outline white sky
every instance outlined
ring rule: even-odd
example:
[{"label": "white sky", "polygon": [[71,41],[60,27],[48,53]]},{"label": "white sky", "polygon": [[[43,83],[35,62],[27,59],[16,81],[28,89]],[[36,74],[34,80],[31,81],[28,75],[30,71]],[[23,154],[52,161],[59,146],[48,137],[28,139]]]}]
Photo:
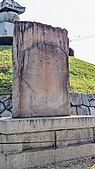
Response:
[{"label": "white sky", "polygon": [[76,41],[72,41],[72,43],[70,43],[70,47],[71,47],[74,49],[75,53],[75,57],[79,58],[82,60],[84,60],[92,63],[95,64],[95,4],[95,0],[15,0],[21,5],[26,7],[26,12],[20,16],[21,18],[21,20],[25,20],[41,22],[43,23],[50,24],[53,26],[57,26],[62,28],[66,28],[68,31],[69,35],[69,39],[74,39],[79,38],[79,39],[86,36],[94,34],[94,37],[82,40]]}]

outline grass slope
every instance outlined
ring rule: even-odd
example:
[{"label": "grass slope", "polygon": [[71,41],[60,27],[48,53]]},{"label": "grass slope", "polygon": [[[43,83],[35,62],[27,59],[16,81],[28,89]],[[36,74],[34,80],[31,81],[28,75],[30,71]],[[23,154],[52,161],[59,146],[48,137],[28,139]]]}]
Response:
[{"label": "grass slope", "polygon": [[[74,92],[89,93],[95,93],[95,65],[90,64],[80,60],[76,59],[73,57],[69,57],[70,77],[70,92]],[[12,49],[11,47],[4,47],[0,46],[0,93],[8,93],[12,92],[12,51],[11,53]]]},{"label": "grass slope", "polygon": [[75,57],[71,57],[69,58],[70,70],[70,90],[73,92],[90,93],[95,93],[95,65],[79,60],[74,58]]}]

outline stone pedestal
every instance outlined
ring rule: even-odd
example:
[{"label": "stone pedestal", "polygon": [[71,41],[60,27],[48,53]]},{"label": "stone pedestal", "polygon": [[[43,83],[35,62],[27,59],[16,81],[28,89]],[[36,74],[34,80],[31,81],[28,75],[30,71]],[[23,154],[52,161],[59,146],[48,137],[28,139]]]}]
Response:
[{"label": "stone pedestal", "polygon": [[69,79],[68,56],[67,57],[68,51],[68,43],[67,30],[59,28],[55,28],[51,26],[33,22],[16,22],[15,24],[13,44],[13,61],[14,69],[13,92],[13,117],[28,117],[51,116],[62,116],[69,115],[69,101],[68,97]]},{"label": "stone pedestal", "polygon": [[63,162],[64,165],[67,160],[76,160],[80,158],[82,159],[87,157],[91,157],[95,156],[95,116],[69,116],[67,117],[59,117],[29,118],[17,119],[1,118],[0,121],[0,169],[26,169],[43,168],[43,165],[45,169],[46,169],[48,164],[53,165],[51,164],[55,164],[55,169],[58,165],[58,163]]}]

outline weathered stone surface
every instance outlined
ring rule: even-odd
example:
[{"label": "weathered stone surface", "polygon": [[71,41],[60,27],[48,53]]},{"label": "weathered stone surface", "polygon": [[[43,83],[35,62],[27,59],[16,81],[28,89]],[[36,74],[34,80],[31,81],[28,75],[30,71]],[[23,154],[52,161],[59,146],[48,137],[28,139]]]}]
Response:
[{"label": "weathered stone surface", "polygon": [[90,113],[88,107],[84,106],[79,106],[78,105],[77,110],[78,115],[89,115]]},{"label": "weathered stone surface", "polygon": [[81,94],[82,98],[82,104],[88,106],[90,105],[89,101],[89,97],[85,94]]},{"label": "weathered stone surface", "polygon": [[[40,131],[36,133],[26,133],[18,134],[14,133],[16,134],[6,135],[0,135],[0,137],[2,137],[0,141],[7,144],[2,145],[1,149],[0,147],[0,153],[2,153],[2,152],[7,155],[8,154],[12,154],[19,153],[24,151],[33,150],[31,151],[37,150],[35,151],[39,150],[43,150],[44,148],[48,149],[49,148],[54,148],[55,142],[55,133],[54,131],[44,132],[45,131],[41,132]],[[10,144],[8,144],[6,143],[10,143]],[[11,144],[12,143],[14,143],[14,144]],[[18,143],[18,144],[15,144],[16,143]],[[20,145],[19,143],[21,143]]]},{"label": "weathered stone surface", "polygon": [[[13,45],[12,40],[12,38],[7,38],[9,37],[13,37],[14,23],[15,21],[19,21],[20,19],[19,15],[25,12],[25,7],[23,7],[13,0],[3,0],[0,4],[0,45],[11,45],[12,42],[12,46]],[[8,37],[5,37],[6,36]],[[11,42],[10,41],[11,39]]]},{"label": "weathered stone surface", "polygon": [[11,96],[12,95],[7,95],[1,94],[0,97],[0,101],[4,102],[4,101],[8,100]]},{"label": "weathered stone surface", "polygon": [[22,141],[25,142],[33,142],[35,143],[31,143],[23,144],[22,147],[22,151],[25,151],[31,149],[33,152],[34,148],[36,150],[41,150],[45,148],[54,148],[55,142],[55,133],[54,131],[51,131],[47,132],[41,132],[35,133],[23,134],[22,137]]},{"label": "weathered stone surface", "polygon": [[[77,159],[86,157],[90,157],[95,156],[95,145],[94,140],[95,132],[94,134],[95,122],[95,116],[69,116],[65,117],[56,117],[28,118],[16,119],[18,118],[13,119],[5,118],[0,119],[0,141],[3,143],[17,143],[17,144],[2,145],[2,148],[0,148],[0,169],[23,169],[42,168],[42,166],[53,163],[53,164],[61,161]],[[28,141],[30,141],[34,143],[32,144],[28,143]],[[37,144],[33,142],[38,142],[36,141],[40,142]],[[21,144],[19,144],[16,142],[21,142]],[[43,144],[41,143],[43,140]]]},{"label": "weathered stone surface", "polygon": [[6,169],[6,156],[2,153],[0,153],[0,169]]},{"label": "weathered stone surface", "polygon": [[[23,7],[13,0],[3,0],[0,4],[0,13],[6,11],[14,11],[16,13],[21,14],[25,12],[25,7]],[[1,18],[0,17],[0,19],[1,19]]]},{"label": "weathered stone surface", "polygon": [[88,94],[87,96],[89,97],[89,101],[94,100],[95,98],[95,94]]},{"label": "weathered stone surface", "polygon": [[[82,102],[81,106],[83,106],[88,108],[90,112],[89,113],[90,115],[94,115],[95,113],[95,103],[94,105],[95,101],[95,97],[94,94],[89,94],[91,95],[86,94],[88,95],[84,94],[81,94],[82,98]],[[6,110],[10,111],[11,114],[12,112],[12,99],[11,95],[2,95],[4,94],[0,95],[0,102],[3,103],[1,104],[1,107],[4,108],[4,109],[5,110],[1,109],[1,114]],[[79,105],[73,105],[74,104],[73,99],[73,93],[69,95],[70,99],[70,115],[78,115],[77,108],[79,106],[80,106],[80,102],[79,101]],[[2,104],[5,106],[2,107]],[[85,113],[85,111],[82,112]],[[75,97],[75,92],[74,95]],[[5,103],[10,103],[8,104]],[[84,113],[83,115],[85,115]]]},{"label": "weathered stone surface", "polygon": [[[54,169],[56,168],[63,169],[65,168],[63,167],[60,168],[60,162],[66,162],[68,160],[74,160],[75,158],[75,162],[78,159],[82,159],[87,157],[91,157],[95,155],[95,146],[92,142],[92,144],[85,144],[77,146],[72,146],[63,148],[53,149],[43,151],[31,152],[24,152],[17,154],[11,154],[6,157],[7,163],[7,169],[27,169],[43,169],[41,168],[48,169],[46,168]],[[58,166],[56,167],[50,168],[52,167],[47,167],[48,164],[53,164],[57,165],[55,164],[59,163],[59,168]],[[66,168],[68,168],[67,166]],[[79,169],[78,167],[77,169]],[[81,167],[80,169],[82,169]]]},{"label": "weathered stone surface", "polygon": [[63,147],[61,146],[67,147],[68,145],[68,131],[66,130],[60,130],[62,131],[57,131],[56,133],[57,143],[57,147]]},{"label": "weathered stone surface", "polygon": [[80,93],[82,94],[78,93],[70,93],[70,94],[69,98],[71,107],[70,108],[70,114],[72,115],[76,114],[77,115],[94,115],[95,113],[95,94],[86,94]]},{"label": "weathered stone surface", "polygon": [[[2,135],[0,133],[0,143],[3,143],[2,142]],[[2,153],[2,145],[0,144],[0,153]]]},{"label": "weathered stone surface", "polygon": [[11,22],[12,23],[21,19],[19,18],[18,14],[15,14],[17,13],[10,11],[12,12],[3,12],[1,13],[0,11],[0,23],[5,22]]},{"label": "weathered stone surface", "polygon": [[76,105],[82,105],[82,98],[81,94],[77,93],[70,93],[69,99],[71,104],[74,106],[74,105],[78,106]]},{"label": "weathered stone surface", "polygon": [[69,73],[67,52],[68,54],[68,43],[67,30],[59,28],[54,28],[50,26],[38,23],[33,22],[16,22],[14,32],[14,48],[13,61],[14,69],[13,92],[13,117],[20,117],[55,116],[60,116],[69,115],[69,108],[68,89]]},{"label": "weathered stone surface", "polygon": [[5,106],[7,110],[11,109],[12,107],[12,100],[11,99],[7,99],[4,103]]},{"label": "weathered stone surface", "polygon": [[91,115],[95,115],[95,107],[90,107],[89,110],[90,108],[90,113]]},{"label": "weathered stone surface", "polygon": [[[21,143],[22,139],[22,136],[17,134],[9,135],[5,135],[1,134],[2,139],[2,143],[7,143],[5,144],[0,145],[2,146],[2,148],[0,152],[6,154],[7,155],[13,153],[11,154],[22,152],[22,144],[19,144],[20,141]],[[15,143],[13,144],[6,144],[8,143]],[[16,143],[18,142],[19,143],[18,144],[14,144]]]},{"label": "weathered stone surface", "polygon": [[12,117],[12,113],[10,111],[6,110],[1,114],[1,117]]},{"label": "weathered stone surface", "polygon": [[71,129],[84,128],[95,128],[95,118],[94,114],[93,116],[77,116],[78,115],[74,116],[58,117],[51,117],[29,118],[8,118],[0,118],[0,133],[7,134],[5,135],[11,134],[9,135],[16,133],[18,134],[25,133],[41,132],[44,130],[44,132],[47,131],[52,131],[57,129],[58,130]]},{"label": "weathered stone surface", "polygon": [[0,117],[12,117],[12,98],[11,94],[9,95],[1,94],[0,97]]},{"label": "weathered stone surface", "polygon": [[95,100],[91,100],[90,102],[90,106],[94,106],[95,108]]},{"label": "weathered stone surface", "polygon": [[0,115],[4,110],[4,106],[2,102],[0,102]]},{"label": "weathered stone surface", "polygon": [[76,107],[70,107],[70,115],[77,115],[77,112]]},{"label": "weathered stone surface", "polygon": [[62,140],[58,142],[57,145],[58,147],[63,146],[67,146],[80,144],[87,143],[92,143],[93,141],[93,129],[75,129],[71,130],[65,130],[57,131],[57,140]]}]

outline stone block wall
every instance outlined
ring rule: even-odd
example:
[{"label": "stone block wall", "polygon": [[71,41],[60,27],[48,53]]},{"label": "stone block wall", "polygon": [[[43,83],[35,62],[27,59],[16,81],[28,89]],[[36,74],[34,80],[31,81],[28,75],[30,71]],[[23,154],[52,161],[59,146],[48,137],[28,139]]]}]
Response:
[{"label": "stone block wall", "polygon": [[[95,94],[88,94],[74,93],[70,93],[69,97],[70,103],[70,114],[73,115],[95,115]],[[10,116],[8,117],[12,116],[12,97],[11,93],[10,95],[2,95],[4,94],[0,95],[0,115],[1,117]]]},{"label": "stone block wall", "polygon": [[3,94],[0,94],[0,116],[3,117],[11,117],[12,115],[12,95],[11,94],[7,95]]},{"label": "stone block wall", "polygon": [[74,93],[70,93],[69,97],[70,103],[70,114],[73,115],[95,115],[95,94],[88,94]]}]

